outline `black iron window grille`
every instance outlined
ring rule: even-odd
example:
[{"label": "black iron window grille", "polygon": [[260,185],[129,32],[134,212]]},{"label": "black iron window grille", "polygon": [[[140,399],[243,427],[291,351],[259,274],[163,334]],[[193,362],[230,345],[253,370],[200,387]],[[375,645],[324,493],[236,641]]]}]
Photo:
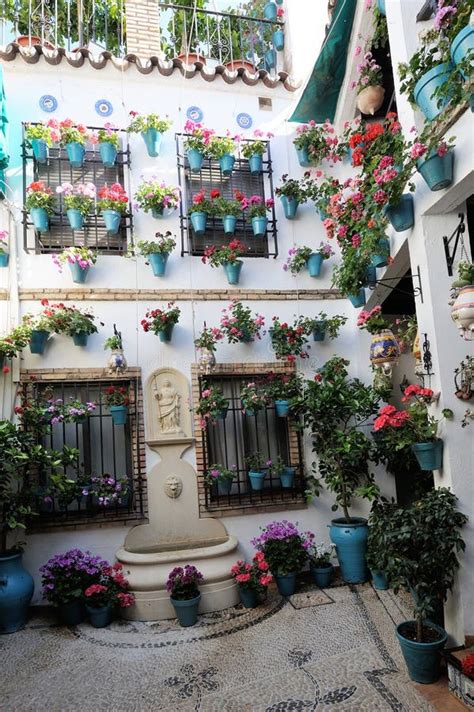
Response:
[{"label": "black iron window grille", "polygon": [[[49,148],[49,156],[46,163],[39,163],[35,158],[32,150],[24,134],[25,124],[23,124],[22,158],[23,162],[23,202],[25,206],[27,185],[32,174],[34,181],[41,180],[54,191],[61,183],[93,183],[98,191],[106,184],[120,183],[127,190],[124,181],[131,163],[127,132],[116,128],[120,143],[115,166],[105,168],[100,157],[98,145],[87,145],[83,166],[79,168],[72,167],[64,148],[54,147]],[[50,218],[49,232],[39,232],[35,230],[27,210],[23,208],[24,250],[39,253],[57,253],[70,246],[86,246],[103,254],[124,254],[127,250],[127,238],[131,233],[133,225],[131,203],[126,213],[122,217],[120,228],[117,234],[107,232],[103,218],[97,212],[92,212],[86,216],[83,229],[73,231],[68,221],[62,195],[57,195],[54,214]],[[88,127],[92,132],[100,127]]]},{"label": "black iron window grille", "polygon": [[[302,437],[289,418],[277,417],[273,403],[251,416],[246,415],[242,407],[240,394],[242,386],[261,377],[264,374],[212,375],[199,378],[200,394],[205,384],[209,384],[219,387],[230,403],[226,418],[209,425],[202,431],[203,473],[207,472],[210,466],[217,464],[235,472],[230,494],[220,494],[216,484],[205,484],[205,509],[212,510],[251,508],[266,505],[284,506],[304,503],[306,484],[304,473]],[[252,490],[248,474],[249,470],[245,461],[246,456],[260,452],[265,461],[271,460],[274,464],[279,457],[287,467],[294,468],[295,473],[292,487],[283,487],[279,476],[275,474],[267,467],[262,491]]]},{"label": "black iron window grille", "polygon": [[[33,528],[56,526],[102,521],[117,521],[143,519],[146,509],[144,480],[142,469],[144,447],[140,437],[142,430],[141,418],[138,406],[141,401],[141,394],[136,380],[94,380],[32,383],[25,386],[29,398],[42,405],[49,399],[61,399],[65,404],[71,399],[97,403],[96,409],[81,422],[60,422],[52,424],[42,439],[45,446],[60,451],[64,445],[79,450],[78,466],[69,466],[65,472],[67,479],[76,482],[63,494],[52,488],[47,470],[29,474],[34,480],[33,490],[39,515],[32,523]],[[125,386],[129,392],[130,401],[127,424],[115,426],[104,398],[105,390],[112,385]],[[115,482],[126,480],[122,487],[127,493],[119,499],[113,499],[105,506],[99,502],[99,496],[94,493],[94,483],[91,478],[106,475]]]},{"label": "black iron window grille", "polygon": [[[233,170],[230,176],[225,176],[220,169],[218,160],[205,158],[200,173],[191,173],[184,146],[187,134],[176,134],[177,162],[179,181],[181,191],[180,214],[181,240],[181,256],[188,254],[202,256],[206,248],[211,245],[219,247],[229,243],[233,237],[224,234],[221,217],[209,217],[205,234],[199,237],[193,231],[188,211],[192,204],[192,197],[201,190],[206,191],[207,198],[212,189],[217,189],[224,198],[233,199],[237,190],[248,197],[252,195],[259,195],[265,200],[269,198],[274,199],[271,153],[268,141],[266,145],[266,151],[263,157],[263,168],[261,174],[251,174],[247,159],[237,152]],[[246,218],[244,213],[238,218],[234,237],[239,239],[246,247],[245,257],[276,257],[278,253],[277,230],[275,211],[274,206],[268,213],[268,226],[265,236],[254,237],[251,221]]]}]

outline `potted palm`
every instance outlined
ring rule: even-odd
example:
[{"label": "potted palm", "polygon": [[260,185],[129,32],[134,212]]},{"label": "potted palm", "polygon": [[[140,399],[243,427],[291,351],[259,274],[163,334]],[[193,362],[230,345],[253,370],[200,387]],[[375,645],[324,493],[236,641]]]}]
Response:
[{"label": "potted palm", "polygon": [[228,282],[230,285],[238,284],[240,277],[240,273],[243,266],[243,261],[238,258],[245,253],[246,249],[245,245],[237,239],[234,239],[226,246],[219,247],[213,246],[206,248],[202,259],[203,264],[209,263],[211,267],[223,266],[226,273]]},{"label": "potted palm", "polygon": [[179,188],[166,185],[164,182],[152,178],[143,181],[135,194],[135,198],[139,207],[146,213],[150,212],[154,218],[161,218],[171,213],[177,206],[179,202],[180,192]]},{"label": "potted palm", "polygon": [[128,197],[123,187],[116,182],[109,187],[106,185],[99,190],[97,206],[103,217],[107,231],[112,234],[117,234],[119,231],[122,215],[126,213],[129,201]]},{"label": "potted palm", "polygon": [[176,239],[169,230],[165,233],[156,232],[153,240],[140,240],[129,250],[129,254],[140,255],[146,258],[147,262],[151,265],[154,276],[161,277],[165,276],[166,268],[169,256],[176,245]]},{"label": "potted palm", "polygon": [[290,248],[287,259],[282,268],[286,271],[290,271],[294,276],[307,267],[309,276],[319,278],[323,262],[331,257],[334,253],[331,246],[327,243],[320,242],[320,247],[315,251],[311,248],[306,246]]},{"label": "potted palm", "polygon": [[301,180],[289,178],[287,174],[282,175],[282,184],[275,189],[275,194],[280,197],[286,219],[295,219],[298,205],[306,202],[308,198],[306,190],[306,179],[304,178]]},{"label": "potted palm", "polygon": [[163,134],[170,128],[172,122],[167,116],[164,120],[155,114],[141,115],[133,110],[129,112],[131,120],[127,130],[130,133],[140,133],[145,143],[149,157],[157,157],[160,152],[160,148]]},{"label": "potted palm", "polygon": [[204,478],[206,483],[211,487],[216,487],[219,495],[226,495],[230,494],[235,476],[235,470],[230,470],[219,464],[214,464],[209,466]]},{"label": "potted palm", "polygon": [[118,133],[110,122],[104,123],[104,128],[99,129],[95,138],[99,147],[99,151],[102,162],[105,167],[112,167],[116,164],[117,153],[120,147],[120,143]]},{"label": "potted palm", "polygon": [[188,120],[185,125],[184,129],[186,133],[186,138],[184,142],[184,147],[190,171],[193,173],[200,173],[204,159],[210,156],[209,146],[212,138],[215,132],[211,129],[207,129],[200,124]]},{"label": "potted palm", "polygon": [[160,308],[148,310],[143,320],[141,320],[141,325],[146,334],[150,331],[159,336],[161,342],[166,343],[170,343],[174,326],[178,323],[181,312],[179,307],[175,306],[173,302],[169,302],[165,310]]},{"label": "potted palm", "polygon": [[90,137],[90,135],[86,127],[82,124],[75,125],[71,119],[68,118],[60,122],[59,126],[60,138],[60,143],[61,147],[65,147],[68,159],[73,168],[81,168],[83,164],[85,156],[85,146]]},{"label": "potted palm", "polygon": [[234,580],[238,587],[240,597],[242,605],[246,608],[255,608],[259,602],[266,594],[268,585],[274,580],[269,571],[269,566],[265,559],[265,555],[259,551],[254,556],[251,564],[241,560],[237,561],[231,569],[231,573]]},{"label": "potted palm", "polygon": [[62,201],[66,210],[67,217],[70,225],[73,230],[79,230],[83,228],[84,218],[90,213],[93,206],[96,194],[96,189],[93,183],[84,184],[80,183],[73,184],[69,183],[60,184],[56,189],[56,193],[63,196]]},{"label": "potted palm", "polygon": [[263,532],[250,543],[263,553],[277,584],[280,594],[284,596],[290,596],[296,591],[296,576],[303,567],[307,560],[307,555],[304,546],[304,540],[296,525],[286,520],[279,522],[272,522],[261,528]]},{"label": "potted palm", "polygon": [[201,595],[199,591],[199,585],[203,583],[203,575],[193,565],[185,565],[184,568],[180,567],[176,567],[170,572],[167,583],[167,591],[169,592],[171,602],[174,608],[179,622],[181,626],[186,627],[194,625],[197,620],[199,604],[201,599]]},{"label": "potted palm", "polygon": [[115,386],[111,385],[105,389],[105,401],[115,425],[126,425],[128,414],[128,408],[130,400],[127,387],[121,386]]},{"label": "potted palm", "polygon": [[229,406],[229,399],[225,397],[219,388],[211,385],[203,384],[203,388],[200,395],[200,399],[198,404],[194,410],[200,418],[200,425],[203,430],[208,423],[215,424],[217,420],[225,420]]},{"label": "potted palm", "polygon": [[54,194],[51,188],[45,185],[43,181],[34,181],[27,187],[26,194],[25,208],[30,214],[31,219],[35,228],[39,232],[47,232],[49,228],[49,217],[54,214]]},{"label": "potted palm", "polygon": [[313,579],[320,588],[325,588],[330,585],[334,570],[334,568],[331,562],[331,558],[334,553],[334,544],[326,544],[322,543],[318,544],[315,540],[315,534],[309,531],[304,533],[304,545],[309,561],[310,572]]},{"label": "potted palm", "polygon": [[73,283],[85,283],[88,274],[91,267],[94,266],[97,260],[97,253],[85,246],[80,247],[70,247],[65,249],[58,255],[53,255],[53,260],[61,273],[64,264],[68,264],[73,278]]}]

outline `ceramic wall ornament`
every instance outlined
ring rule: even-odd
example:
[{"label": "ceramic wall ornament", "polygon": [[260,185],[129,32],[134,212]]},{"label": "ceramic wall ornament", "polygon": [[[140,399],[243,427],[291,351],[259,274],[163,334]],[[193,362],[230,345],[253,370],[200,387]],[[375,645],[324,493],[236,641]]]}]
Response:
[{"label": "ceramic wall ornament", "polygon": [[214,353],[209,349],[203,348],[198,349],[200,352],[198,362],[200,370],[207,375],[211,373],[214,368],[216,364],[216,359]]},{"label": "ceramic wall ornament", "polygon": [[390,374],[394,365],[400,355],[398,340],[390,329],[385,329],[380,332],[372,335],[372,339],[370,349],[370,359],[372,366],[382,369],[383,373]]},{"label": "ceramic wall ornament", "polygon": [[123,349],[113,349],[107,363],[108,367],[108,373],[111,375],[119,375],[125,372],[127,368],[127,361],[124,355]]},{"label": "ceramic wall ornament", "polygon": [[109,117],[113,112],[113,107],[110,101],[103,99],[101,99],[95,102],[95,112],[101,116]]},{"label": "ceramic wall ornament", "polygon": [[201,108],[197,106],[189,106],[186,112],[186,115],[188,119],[196,123],[202,122],[204,116],[203,112]]},{"label": "ceramic wall ornament", "polygon": [[454,371],[455,393],[456,397],[461,400],[468,401],[474,396],[474,356],[470,356],[468,355],[459,365]]},{"label": "ceramic wall ornament", "polygon": [[47,113],[52,113],[56,111],[58,107],[58,101],[54,96],[50,95],[42,95],[39,100],[39,106],[41,110]]},{"label": "ceramic wall ornament", "polygon": [[236,122],[240,128],[244,129],[248,129],[252,127],[253,121],[252,117],[247,113],[243,112],[242,112],[238,114],[236,118]]},{"label": "ceramic wall ornament", "polygon": [[459,289],[451,309],[451,317],[458,327],[461,336],[466,340],[474,340],[474,285],[469,285]]}]

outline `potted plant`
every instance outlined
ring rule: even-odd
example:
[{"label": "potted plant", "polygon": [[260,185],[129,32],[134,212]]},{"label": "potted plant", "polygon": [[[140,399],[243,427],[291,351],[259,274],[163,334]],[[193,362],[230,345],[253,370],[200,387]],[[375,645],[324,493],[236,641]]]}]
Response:
[{"label": "potted plant", "polygon": [[112,234],[117,234],[119,231],[122,215],[127,212],[129,199],[123,187],[119,183],[114,183],[109,187],[106,185],[98,191],[98,199],[97,206],[103,217],[107,231]]},{"label": "potted plant", "polygon": [[357,88],[357,106],[362,114],[369,114],[373,116],[381,107],[384,100],[385,90],[382,84],[383,80],[383,76],[381,68],[374,59],[371,52],[367,51],[361,62],[357,66],[358,75]]},{"label": "potted plant", "polygon": [[301,180],[289,178],[287,174],[282,175],[282,185],[281,185],[275,189],[275,193],[281,200],[285,216],[288,219],[295,219],[298,205],[307,201],[306,182],[305,178]]},{"label": "potted plant", "polygon": [[468,519],[456,509],[456,497],[446,487],[433,490],[408,507],[392,506],[390,515],[385,517],[384,540],[386,572],[395,593],[403,586],[412,593],[415,619],[402,622],[397,626],[396,633],[411,679],[422,684],[433,684],[439,677],[440,651],[446,643],[447,635],[445,630],[430,620],[436,608],[447,596],[447,592],[452,589],[456,572],[459,567],[458,553],[464,550],[465,546],[459,531]]},{"label": "potted plant", "polygon": [[91,476],[89,486],[84,487],[82,494],[94,497],[97,501],[98,506],[101,508],[126,504],[129,496],[129,483],[127,477],[118,477],[105,473],[100,476]]},{"label": "potted plant", "polygon": [[268,139],[272,138],[274,135],[268,132],[265,134],[261,129],[256,129],[253,135],[255,140],[248,141],[250,140],[244,141],[241,145],[241,154],[248,160],[250,173],[253,175],[259,175],[263,169],[263,156],[267,149]]},{"label": "potted plant", "polygon": [[357,325],[360,329],[368,331],[372,336],[370,351],[370,361],[373,366],[382,366],[385,370],[390,369],[393,364],[397,361],[400,355],[399,343],[393,332],[389,327],[387,320],[382,314],[382,307],[378,305],[369,311],[363,310],[358,314]]},{"label": "potted plant", "polygon": [[201,598],[199,587],[203,582],[203,575],[193,565],[185,565],[185,567],[176,567],[170,572],[167,583],[167,591],[169,592],[171,602],[175,610],[176,615],[181,626],[186,627],[192,626],[196,623],[198,614],[198,609]]},{"label": "potted plant", "polygon": [[219,190],[214,189],[210,191],[210,195],[212,203],[212,214],[216,216],[221,217],[223,226],[224,233],[227,235],[234,235],[238,218],[242,216],[242,207],[241,202],[237,199],[229,199],[222,197]]},{"label": "potted plant", "polygon": [[130,400],[127,387],[121,386],[115,386],[111,385],[105,389],[105,401],[115,425],[126,425],[128,414],[128,408]]},{"label": "potted plant", "polygon": [[369,256],[364,254],[359,253],[357,247],[346,247],[341,262],[334,267],[333,272],[333,286],[339,289],[343,294],[347,296],[355,308],[364,306],[366,302],[364,286],[367,280],[367,270],[370,260]]},{"label": "potted plant", "polygon": [[9,263],[9,254],[7,250],[8,248],[8,237],[9,233],[5,230],[0,230],[0,268],[7,267]]},{"label": "potted plant", "polygon": [[191,218],[191,223],[196,236],[200,236],[205,233],[207,224],[207,217],[213,214],[213,204],[206,197],[204,188],[192,197],[192,204],[188,209],[188,214]]},{"label": "potted plant", "polygon": [[51,314],[52,325],[54,325],[54,331],[59,334],[65,334],[71,336],[76,346],[87,346],[88,336],[98,331],[97,327],[94,323],[95,319],[94,315],[88,311],[84,312],[74,306],[66,307],[63,303],[52,305]]},{"label": "potted plant", "polygon": [[46,402],[44,410],[41,416],[42,420],[49,425],[55,425],[59,423],[82,423],[96,410],[97,404],[92,401],[88,401],[84,404],[80,400],[71,398],[66,402],[62,399],[49,398]]},{"label": "potted plant", "polygon": [[418,172],[420,173],[430,190],[435,191],[442,190],[450,186],[453,182],[454,164],[454,152],[453,139],[451,138],[449,142],[443,141],[439,142],[437,146],[429,148],[429,143],[425,143],[420,141],[414,143],[410,152],[410,158],[415,160],[418,159],[416,164]]},{"label": "potted plant", "polygon": [[242,202],[242,206],[248,210],[247,215],[250,220],[251,220],[253,232],[255,237],[263,237],[266,233],[268,221],[266,214],[266,212],[271,210],[274,205],[273,199],[269,198],[265,200],[260,196],[256,195],[252,195],[248,200],[244,199]]},{"label": "potted plant", "polygon": [[123,346],[121,333],[117,331],[114,324],[114,335],[107,338],[104,343],[104,349],[110,349],[112,353],[111,354],[108,361],[109,373],[117,375],[127,370],[127,362],[123,350]]},{"label": "potted plant", "polygon": [[239,300],[234,300],[227,308],[223,309],[220,324],[221,331],[226,336],[229,343],[237,343],[241,342],[248,343],[261,338],[260,333],[262,327],[264,326],[265,320],[263,316],[259,314],[254,315],[249,307],[245,307]]},{"label": "potted plant", "polygon": [[224,176],[230,176],[234,167],[235,159],[234,152],[236,148],[236,140],[239,137],[232,137],[228,131],[226,137],[221,137],[214,135],[211,138],[207,148],[207,153],[210,157],[219,161],[219,166],[221,171]]},{"label": "potted plant", "polygon": [[123,573],[123,565],[118,562],[111,565],[103,567],[98,582],[90,585],[84,591],[85,608],[91,625],[96,628],[103,628],[108,626],[112,620],[114,609],[117,607],[124,608],[132,606],[135,602],[135,596],[128,591],[129,584]]},{"label": "potted plant", "polygon": [[140,115],[138,112],[130,111],[131,122],[126,130],[130,133],[141,133],[146,146],[149,157],[156,157],[159,155],[162,138],[163,133],[167,131],[173,123],[168,117],[161,119],[157,114]]},{"label": "potted plant", "polygon": [[213,246],[206,248],[202,259],[203,264],[209,263],[211,267],[223,266],[227,276],[228,283],[232,285],[239,283],[240,273],[244,263],[238,258],[245,253],[246,249],[245,245],[237,239],[234,239],[226,246],[219,247]]},{"label": "potted plant", "polygon": [[99,146],[99,153],[104,167],[112,167],[116,164],[117,153],[120,147],[119,135],[112,123],[106,122],[104,127],[98,130],[96,140]]},{"label": "potted plant", "polygon": [[203,430],[208,423],[215,424],[217,420],[225,420],[229,406],[229,401],[218,387],[210,385],[204,384],[200,396],[199,403],[194,410],[200,418],[200,425]]},{"label": "potted plant", "polygon": [[325,588],[329,587],[333,576],[334,568],[331,562],[331,557],[333,556],[335,547],[334,544],[326,544],[322,543],[318,544],[315,540],[315,534],[307,530],[304,534],[304,545],[309,561],[310,572],[313,579],[320,588]]},{"label": "potted plant", "polygon": [[293,141],[298,157],[299,164],[304,167],[320,164],[323,159],[327,159],[336,162],[340,159],[338,153],[338,139],[334,127],[327,121],[319,126],[313,119],[308,124],[299,126],[296,130],[297,136]]},{"label": "potted plant", "polygon": [[46,301],[46,305],[41,313],[37,315],[27,314],[22,317],[22,324],[30,330],[30,335],[29,346],[31,354],[43,355],[46,344],[52,332],[54,332],[54,323],[51,318],[52,309],[48,306]]},{"label": "potted plant", "polygon": [[65,148],[70,163],[73,168],[81,168],[83,164],[85,155],[85,145],[90,137],[88,130],[83,124],[79,124],[75,125],[71,119],[68,118],[60,122],[59,126],[60,138],[60,145]]},{"label": "potted plant", "polygon": [[321,312],[314,318],[308,318],[306,321],[307,332],[313,334],[313,340],[319,342],[325,341],[326,334],[332,339],[337,338],[340,328],[347,322],[347,317],[339,315],[336,315],[330,318],[325,312]]},{"label": "potted plant", "polygon": [[272,347],[278,359],[285,359],[291,362],[295,360],[297,356],[307,359],[309,355],[305,349],[307,342],[307,330],[305,318],[301,316],[295,318],[293,324],[288,324],[288,322],[281,321],[279,317],[273,315],[272,320],[272,325],[269,331],[271,339]]},{"label": "potted plant", "polygon": [[50,127],[48,122],[44,121],[36,124],[28,123],[25,126],[25,137],[31,146],[35,160],[42,165],[48,161],[49,153],[49,149],[53,143],[53,136],[55,141],[59,139],[59,134],[51,127]]},{"label": "potted plant", "polygon": [[184,143],[184,148],[191,173],[200,173],[203,163],[205,157],[209,157],[209,148],[210,142],[215,132],[211,129],[206,129],[202,124],[193,122],[189,119],[185,125],[184,130],[187,134]]},{"label": "potted plant", "polygon": [[331,246],[327,243],[321,242],[319,247],[315,252],[311,248],[306,246],[290,248],[287,259],[283,267],[284,271],[289,271],[294,275],[298,274],[302,269],[307,268],[310,277],[319,277],[323,261],[330,258],[334,253]]},{"label": "potted plant", "polygon": [[97,258],[97,253],[85,246],[80,247],[69,247],[64,249],[62,253],[51,257],[61,273],[64,264],[68,264],[73,278],[73,283],[85,283],[90,268],[95,265]]},{"label": "potted plant", "polygon": [[273,578],[269,571],[269,566],[262,551],[258,551],[254,556],[251,564],[241,560],[237,561],[231,568],[231,574],[238,587],[241,603],[246,608],[255,608],[259,602],[266,594],[268,585],[273,582]]},{"label": "potted plant", "polygon": [[389,503],[382,499],[376,499],[372,505],[371,511],[368,520],[367,559],[367,564],[369,568],[374,588],[378,590],[386,590],[390,587],[386,573],[387,561],[387,551],[385,547],[386,525],[386,520],[390,517],[390,513],[393,506]]},{"label": "potted plant", "polygon": [[51,188],[45,185],[43,181],[34,181],[26,188],[26,195],[25,208],[29,213],[35,229],[39,232],[47,232],[49,228],[49,218],[54,212],[54,194]]},{"label": "potted plant", "polygon": [[[350,377],[347,368],[349,361],[333,356],[316,374],[314,380],[307,381],[296,410],[303,419],[304,426],[312,434],[313,450],[318,456],[318,471],[327,488],[335,495],[334,511],[341,506],[343,517],[331,520],[330,538],[335,545],[343,579],[347,582],[356,583],[364,582],[367,577],[366,553],[367,531],[367,520],[360,517],[351,517],[350,510],[352,499],[357,496],[371,500],[377,495],[378,489],[368,465],[373,453],[372,439],[360,428],[376,413],[380,395],[374,387],[366,385],[358,379]],[[319,478],[312,478],[308,492],[318,495],[320,490]]]},{"label": "potted plant", "polygon": [[264,386],[268,397],[274,399],[275,410],[277,417],[288,417],[291,411],[293,401],[299,394],[302,383],[298,374],[278,374],[271,372],[265,378]]},{"label": "potted plant", "polygon": [[252,490],[259,491],[263,490],[264,484],[264,480],[267,474],[267,469],[272,462],[257,450],[253,453],[245,456],[245,462],[247,466],[249,479]]},{"label": "potted plant", "polygon": [[[284,31],[283,26],[281,26],[272,32],[272,40],[276,51],[284,51]],[[284,16],[284,10],[281,6],[277,10],[277,18],[281,23]]]},{"label": "potted plant", "polygon": [[209,373],[215,365],[216,361],[214,354],[216,350],[216,343],[224,337],[222,333],[217,327],[207,327],[205,326],[202,332],[194,342],[195,347],[200,350],[199,366],[207,373]]},{"label": "potted plant", "polygon": [[174,306],[174,302],[170,302],[165,309],[157,308],[146,312],[146,318],[141,321],[141,326],[146,333],[152,331],[155,335],[159,335],[160,341],[164,343],[170,343],[174,326],[178,323],[181,312],[178,306]]},{"label": "potted plant", "polygon": [[145,213],[151,211],[153,218],[161,218],[167,215],[173,211],[179,203],[180,191],[177,187],[168,186],[162,181],[152,178],[143,181],[135,194],[135,198],[139,207],[143,209]]},{"label": "potted plant", "polygon": [[293,488],[296,468],[285,464],[284,460],[279,456],[274,460],[270,460],[268,466],[268,470],[271,477],[275,480],[279,479],[282,489],[289,489]]},{"label": "potted plant", "polygon": [[29,343],[31,336],[31,327],[27,324],[22,324],[13,328],[4,336],[0,337],[0,367],[5,374],[5,359],[9,358],[10,359],[16,357]]},{"label": "potted plant", "polygon": [[290,596],[296,591],[296,576],[306,563],[307,555],[304,546],[304,540],[296,525],[286,520],[279,522],[272,522],[261,528],[262,533],[250,543],[263,553],[277,584],[278,590],[282,596]]},{"label": "potted plant", "polygon": [[80,183],[75,184],[65,183],[56,187],[56,193],[63,196],[63,201],[70,226],[74,230],[78,230],[83,229],[84,219],[90,212],[94,204],[96,193],[96,189],[93,183],[84,184]]},{"label": "potted plant", "polygon": [[217,488],[218,495],[226,495],[230,494],[235,476],[235,470],[230,470],[225,468],[219,464],[213,464],[208,469],[204,478],[206,483],[211,487],[215,485]]},{"label": "potted plant", "polygon": [[266,407],[268,403],[268,395],[262,383],[252,381],[245,384],[241,387],[240,394],[242,409],[246,416],[250,417],[256,415],[258,411]]},{"label": "potted plant", "polygon": [[161,277],[165,275],[168,258],[176,245],[176,240],[174,235],[169,231],[165,233],[156,232],[153,240],[141,240],[137,242],[135,246],[131,249],[129,254],[140,255],[146,258],[147,262],[151,265],[154,276]]}]

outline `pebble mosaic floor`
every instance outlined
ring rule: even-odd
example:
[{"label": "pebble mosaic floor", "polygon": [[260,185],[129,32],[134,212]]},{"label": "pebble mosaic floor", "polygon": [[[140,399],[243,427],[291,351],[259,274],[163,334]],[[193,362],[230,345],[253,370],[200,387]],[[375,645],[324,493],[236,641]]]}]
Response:
[{"label": "pebble mosaic floor", "polygon": [[34,616],[24,630],[13,635],[0,637],[0,712],[147,712],[162,710],[169,712],[293,712],[335,710],[347,712],[432,712],[434,708],[410,684],[394,633],[394,625],[409,616],[404,600],[389,591],[376,592],[369,584],[355,586],[334,586],[324,591],[308,586],[290,600],[283,599],[274,591],[270,592],[267,602],[256,609],[249,610],[239,607],[201,616],[196,627],[182,629],[175,620],[150,623],[116,621],[107,629],[95,629],[86,623],[71,629],[57,625],[53,618]]}]

